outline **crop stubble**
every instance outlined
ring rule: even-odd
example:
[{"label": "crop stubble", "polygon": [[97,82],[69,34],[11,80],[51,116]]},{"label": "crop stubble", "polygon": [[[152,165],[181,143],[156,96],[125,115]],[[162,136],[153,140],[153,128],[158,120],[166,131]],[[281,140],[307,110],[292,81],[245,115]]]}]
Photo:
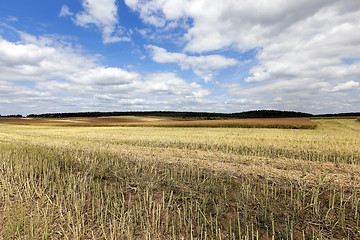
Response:
[{"label": "crop stubble", "polygon": [[206,120],[166,117],[149,117],[127,116],[120,116],[118,117],[86,117],[64,118],[0,118],[0,123],[31,125],[45,125],[68,126],[133,126],[176,127],[240,127],[255,128],[259,127],[276,128],[303,129],[312,129],[316,127],[316,123],[310,120],[310,118],[285,118],[239,119]]},{"label": "crop stubble", "polygon": [[346,238],[355,239],[360,237],[358,222],[359,216],[359,142],[360,125],[356,120],[338,119],[334,120],[316,120],[320,126],[315,130],[273,129],[187,128],[126,127],[75,127],[0,125],[1,138],[0,145],[1,166],[0,199],[0,236],[5,238],[102,239],[301,239],[339,239]]}]

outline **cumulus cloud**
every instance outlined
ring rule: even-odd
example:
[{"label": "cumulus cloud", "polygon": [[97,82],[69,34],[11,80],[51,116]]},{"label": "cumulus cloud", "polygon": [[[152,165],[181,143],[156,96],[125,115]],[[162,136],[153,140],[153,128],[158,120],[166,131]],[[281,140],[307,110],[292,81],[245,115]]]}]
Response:
[{"label": "cumulus cloud", "polygon": [[144,76],[134,72],[129,72],[116,68],[99,68],[95,69],[90,69],[74,75],[65,81],[56,80],[36,83],[37,88],[51,92],[51,93],[81,96],[83,100],[91,104],[91,109],[95,109],[100,106],[106,103],[106,107],[125,107],[128,109],[145,109],[162,110],[170,109],[174,110],[187,107],[197,109],[212,102],[207,98],[210,94],[209,90],[204,89],[199,85],[195,83],[187,83],[184,79],[180,78],[173,73],[166,72],[150,73]]},{"label": "cumulus cloud", "polygon": [[63,38],[48,37],[31,35],[24,32],[18,32],[21,41],[13,42],[0,37],[0,112],[9,114],[20,113],[25,114],[29,113],[63,111],[94,111],[99,110],[103,111],[126,110],[143,110],[147,109],[158,110],[175,109],[184,107],[197,108],[210,103],[207,98],[210,94],[209,90],[204,89],[196,83],[190,83],[170,72],[162,72],[142,74],[138,72],[126,70],[118,67],[110,67],[101,65],[97,56],[90,55],[72,45]]},{"label": "cumulus cloud", "polygon": [[68,78],[73,82],[84,84],[103,85],[121,85],[128,84],[136,80],[140,79],[140,74],[133,72],[129,72],[119,68],[113,67],[99,67],[101,66],[91,69],[87,69],[83,71],[77,72]]},{"label": "cumulus cloud", "polygon": [[167,52],[166,49],[151,45],[146,46],[151,52],[152,59],[156,62],[161,63],[175,63],[179,65],[183,69],[192,69],[196,75],[200,76],[206,83],[212,80],[214,74],[213,71],[227,68],[239,64],[237,60],[233,58],[227,58],[221,55],[192,56],[189,56],[184,53],[177,53]]},{"label": "cumulus cloud", "polygon": [[80,71],[81,69],[94,67],[96,59],[94,56],[87,55],[82,53],[81,50],[62,44],[62,40],[58,41],[55,39],[44,37],[37,37],[23,32],[19,32],[22,39],[20,42],[11,42],[5,39],[0,36],[0,71],[2,72],[1,77],[2,80],[20,80],[24,79],[29,80],[36,80],[40,81],[52,78],[66,78],[67,75]]},{"label": "cumulus cloud", "polygon": [[[241,2],[234,0],[222,0],[218,1],[206,0],[193,1],[187,0],[171,0],[167,1],[157,0],[144,1],[140,0],[126,0],[128,6],[139,13],[144,22],[158,26],[165,26],[169,22],[191,19],[191,23],[184,35],[184,52],[203,53],[216,50],[232,49],[241,54],[247,51],[256,49],[257,53],[255,58],[258,64],[249,69],[248,75],[241,79],[242,87],[238,91],[228,88],[229,93],[241,98],[246,97],[256,98],[271,103],[271,99],[281,97],[288,107],[295,106],[299,109],[303,105],[318,104],[323,99],[328,102],[326,108],[332,111],[333,102],[328,99],[338,99],[337,107],[350,105],[359,107],[359,103],[349,102],[349,97],[344,93],[348,90],[354,90],[355,98],[360,96],[357,84],[360,77],[360,61],[352,61],[344,62],[343,59],[359,59],[360,53],[360,35],[355,33],[360,32],[360,2],[356,0],[324,0],[314,1],[310,0],[292,1],[281,0],[269,1],[256,1],[246,0]],[[177,5],[176,9],[167,7],[171,2]],[[151,17],[156,15],[156,23],[152,23]],[[181,55],[172,55],[172,58],[181,59]]]},{"label": "cumulus cloud", "polygon": [[334,92],[342,91],[357,90],[359,89],[360,83],[355,81],[347,81],[349,82],[341,83],[340,83],[334,87],[331,91]]},{"label": "cumulus cloud", "polygon": [[[119,25],[117,12],[119,7],[116,4],[116,0],[82,0],[82,5],[84,10],[76,14],[73,20],[75,24],[83,27],[87,27],[94,24],[102,33],[103,44],[111,43],[123,41],[130,41],[130,35]],[[61,13],[63,12],[64,6],[62,7]],[[67,9],[65,8],[65,14]]]},{"label": "cumulus cloud", "polygon": [[44,109],[43,106],[50,106],[55,103],[55,97],[51,96],[51,94],[47,92],[37,90],[31,87],[17,84],[13,82],[3,81],[0,78],[0,87],[1,85],[0,94],[0,113],[4,115],[5,114],[22,114],[27,113],[30,111],[40,111]]},{"label": "cumulus cloud", "polygon": [[175,20],[183,16],[182,8],[183,10],[183,1],[179,0],[167,1],[158,1],[136,0],[125,0],[125,3],[134,11],[139,12],[140,16],[145,22],[153,25],[157,27],[164,27],[169,20]]},{"label": "cumulus cloud", "polygon": [[195,83],[188,84],[182,79],[178,77],[173,73],[153,73],[145,76],[145,81],[146,91],[153,92],[157,94],[155,95],[160,95],[164,94],[172,96],[173,95],[185,98],[201,98],[206,96],[210,94],[209,90],[204,90],[201,86]]},{"label": "cumulus cloud", "polygon": [[[235,78],[226,81],[227,85],[220,81],[215,90],[219,104],[212,103],[213,108],[225,111],[237,111],[253,107],[319,112],[356,111],[360,105],[359,81],[360,77],[360,34],[360,4],[359,0],[310,0],[290,1],[282,0],[266,1],[236,0],[166,0],[124,0],[131,10],[137,12],[145,24],[140,31],[147,36],[154,35],[154,39],[147,38],[147,44],[158,37],[158,32],[169,37],[165,40],[173,39],[174,27],[182,25],[183,29],[176,34],[176,44],[183,47],[182,51],[170,52],[163,48],[152,45],[148,45],[153,61],[160,63],[175,63],[183,70],[191,70],[205,81],[210,82],[215,74],[222,74],[221,70],[241,65],[236,59],[246,59],[248,52],[254,52],[255,58],[248,65],[240,67],[237,72],[232,70],[223,75]],[[72,40],[60,38],[56,36],[33,36],[19,31],[21,40],[15,43],[0,37],[0,81],[15,85],[24,80],[29,81],[29,89],[22,91],[47,92],[51,95],[46,98],[64,94],[79,94],[79,99],[72,98],[70,104],[77,104],[85,99],[92,99],[87,106],[96,109],[97,104],[104,100],[113,107],[132,102],[138,107],[151,108],[151,104],[162,105],[171,108],[174,101],[182,102],[186,107],[194,106],[205,110],[211,101],[212,93],[199,85],[180,78],[172,72],[141,73],[123,69],[119,67],[108,67],[99,63],[99,58],[85,53],[71,44]],[[98,1],[94,0],[82,0],[83,12],[72,13],[65,4],[59,14],[64,17],[68,16],[78,25],[84,27],[96,27],[102,33],[103,43],[130,40],[130,34],[120,26],[118,19],[118,7],[115,0]],[[233,51],[232,56],[238,54],[239,57],[231,58],[216,54],[212,51],[220,52]]]}]

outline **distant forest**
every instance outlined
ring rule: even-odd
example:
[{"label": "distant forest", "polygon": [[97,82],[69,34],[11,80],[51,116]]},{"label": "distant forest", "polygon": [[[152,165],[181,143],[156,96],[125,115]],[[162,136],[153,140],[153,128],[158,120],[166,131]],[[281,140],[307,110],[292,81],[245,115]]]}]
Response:
[{"label": "distant forest", "polygon": [[165,111],[141,111],[119,112],[88,112],[66,113],[57,113],[35,114],[31,114],[26,117],[56,118],[79,117],[93,117],[116,116],[153,116],[170,117],[193,118],[211,119],[222,118],[275,118],[298,117],[343,117],[360,116],[360,112],[354,113],[325,114],[315,115],[307,113],[288,111],[265,110],[258,110],[254,111],[251,111],[235,113],[221,113],[199,112],[187,112]]},{"label": "distant forest", "polygon": [[[117,116],[148,116],[171,117],[190,118],[213,119],[243,118],[281,118],[304,117],[360,117],[360,112],[345,113],[331,114],[319,114],[315,115],[307,113],[298,112],[290,111],[266,110],[257,110],[255,111],[251,111],[235,113],[221,113],[199,112],[187,112],[165,111],[138,111],[116,112],[87,112],[65,113],[56,113],[34,114],[27,115],[26,117],[39,118],[57,118],[80,117],[94,117]],[[17,115],[10,115],[0,116],[1,117],[13,117],[19,118],[24,116],[19,114]]]},{"label": "distant forest", "polygon": [[238,113],[229,113],[231,114],[223,113],[195,112],[184,112],[168,111],[164,111],[126,112],[86,112],[72,113],[38,114],[31,114],[26,117],[56,118],[77,117],[92,117],[115,116],[150,116],[169,117],[192,118],[212,119],[223,118],[272,118],[295,117],[308,117],[313,115],[299,112],[278,111],[272,110],[261,110],[259,111],[253,111]]},{"label": "distant forest", "polygon": [[0,117],[7,118],[22,118],[23,116],[19,114],[15,115],[2,115],[4,116],[0,115]]}]

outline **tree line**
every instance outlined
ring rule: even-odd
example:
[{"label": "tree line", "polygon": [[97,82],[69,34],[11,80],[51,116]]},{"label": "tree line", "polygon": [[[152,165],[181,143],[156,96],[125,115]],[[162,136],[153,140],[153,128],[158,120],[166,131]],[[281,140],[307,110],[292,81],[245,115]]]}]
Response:
[{"label": "tree line", "polygon": [[[118,111],[110,112],[84,112],[54,113],[34,114],[30,114],[25,117],[36,118],[58,118],[81,117],[94,117],[117,116],[147,116],[170,117],[188,118],[211,119],[218,119],[241,118],[278,118],[313,117],[360,117],[360,112],[341,113],[331,114],[317,114],[315,115],[307,113],[291,111],[267,110],[256,110],[252,111],[233,113],[191,112],[163,111],[132,111],[122,112]],[[24,117],[20,114],[15,114],[13,115],[0,115],[0,117],[5,118],[19,118]]]},{"label": "tree line", "polygon": [[26,117],[54,118],[82,117],[93,117],[116,116],[150,116],[169,117],[192,118],[214,119],[219,118],[273,118],[296,117],[310,117],[314,115],[306,113],[289,111],[265,110],[256,110],[258,111],[253,111],[234,113],[222,113],[200,112],[188,112],[166,111],[139,111],[117,112],[86,112],[64,113],[55,113],[35,114],[31,114]]}]

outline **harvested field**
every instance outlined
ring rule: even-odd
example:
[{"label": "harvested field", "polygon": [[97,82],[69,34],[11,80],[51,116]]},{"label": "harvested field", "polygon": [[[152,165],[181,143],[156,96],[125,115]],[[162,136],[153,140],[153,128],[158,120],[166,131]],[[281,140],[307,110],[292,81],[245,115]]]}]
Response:
[{"label": "harvested field", "polygon": [[360,215],[360,124],[354,119],[317,119],[317,129],[218,128],[105,126],[99,127],[0,124],[0,239],[360,239],[359,219]]},{"label": "harvested field", "polygon": [[80,118],[0,118],[0,123],[16,124],[33,125],[61,125],[66,126],[77,125],[81,126],[92,125],[115,125],[127,123],[134,123],[145,122],[139,118],[135,117],[134,118],[130,117],[118,118],[110,117],[94,118],[90,118],[82,117]]},{"label": "harvested field", "polygon": [[104,126],[108,125],[129,126],[147,126],[170,127],[239,127],[254,128],[258,127],[275,128],[282,128],[309,129],[314,128],[317,126],[316,122],[311,121],[310,118],[283,118],[261,119],[237,119],[215,120],[200,120],[164,117],[149,117],[127,116],[117,116],[119,117],[79,118],[29,118],[0,118],[0,123],[35,125],[58,125],[71,126],[75,125],[84,126]]},{"label": "harvested field", "polygon": [[106,117],[97,117],[101,119],[106,119],[108,120],[113,118],[118,119],[122,119],[138,121],[148,122],[165,121],[190,121],[190,119],[179,118],[173,117],[159,117],[145,116],[147,117],[141,116],[110,116]]},{"label": "harvested field", "polygon": [[259,119],[237,119],[215,120],[200,120],[186,121],[168,122],[146,123],[142,123],[138,125],[151,126],[159,126],[182,127],[236,127],[255,128],[259,127],[259,128],[263,127],[270,128],[281,128],[308,129],[314,128],[318,125],[316,123],[310,120],[310,118],[263,118]]}]

